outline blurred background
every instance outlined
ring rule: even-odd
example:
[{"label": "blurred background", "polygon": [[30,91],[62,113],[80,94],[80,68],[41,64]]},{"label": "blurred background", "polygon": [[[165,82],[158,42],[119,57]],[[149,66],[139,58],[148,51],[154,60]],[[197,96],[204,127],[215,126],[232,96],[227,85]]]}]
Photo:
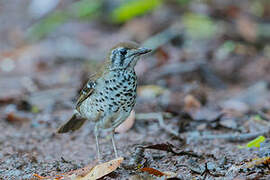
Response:
[{"label": "blurred background", "polygon": [[[269,91],[270,73],[270,0],[251,0],[241,1],[225,0],[107,0],[0,0],[0,161],[0,175],[6,178],[15,177],[29,178],[34,173],[46,175],[76,169],[94,160],[95,148],[91,125],[73,134],[65,135],[56,135],[55,130],[70,117],[78,93],[89,76],[94,73],[106,58],[110,48],[120,41],[134,41],[145,47],[153,49],[153,53],[139,61],[136,69],[139,80],[137,105],[135,109],[136,114],[154,112],[165,112],[170,114],[166,121],[175,131],[186,136],[187,148],[203,154],[206,147],[211,146],[217,157],[224,155],[219,150],[225,143],[219,142],[198,145],[189,134],[204,131],[221,133],[228,132],[258,132],[268,128],[270,113],[270,95]],[[118,134],[116,138],[123,155],[125,157],[135,144],[173,141],[177,146],[183,142],[174,138],[168,133],[163,133],[156,121],[152,120],[137,120],[131,129],[129,124],[120,131],[129,131],[125,134]],[[110,146],[103,149],[106,158],[110,158]],[[62,161],[62,156],[77,163],[66,163]],[[156,166],[162,169],[162,159]],[[106,139],[101,142],[105,144],[110,141]],[[233,152],[229,145],[227,152]],[[177,168],[172,171],[182,171]]]}]

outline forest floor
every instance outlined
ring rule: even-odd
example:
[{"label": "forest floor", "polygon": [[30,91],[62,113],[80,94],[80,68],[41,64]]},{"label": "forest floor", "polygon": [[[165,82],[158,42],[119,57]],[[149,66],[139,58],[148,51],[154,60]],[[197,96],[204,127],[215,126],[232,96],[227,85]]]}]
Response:
[{"label": "forest floor", "polygon": [[[93,133],[93,123],[87,123],[77,132],[65,134],[56,134],[57,129],[72,115],[75,102],[80,90],[88,78],[106,58],[106,54],[115,43],[127,40],[133,40],[153,49],[153,53],[142,58],[136,67],[139,82],[137,102],[135,108],[135,123],[130,129],[127,125],[122,128],[127,132],[116,133],[115,137],[120,156],[124,158],[122,164],[114,171],[106,175],[102,179],[155,179],[158,175],[152,171],[174,174],[173,178],[184,179],[266,179],[270,177],[269,164],[270,143],[268,139],[270,132],[270,74],[269,33],[259,33],[256,28],[268,28],[270,6],[266,6],[260,21],[245,12],[246,5],[251,5],[250,1],[237,4],[230,3],[202,4],[191,3],[183,8],[176,8],[173,3],[164,4],[156,10],[142,17],[132,19],[122,25],[113,25],[97,18],[91,21],[70,20],[40,39],[27,41],[25,28],[30,26],[36,21],[26,14],[27,4],[18,1],[16,6],[12,3],[0,4],[0,22],[5,22],[0,28],[0,179],[38,179],[34,174],[44,177],[55,177],[60,174],[82,168],[96,161],[95,139]],[[115,159],[111,142],[105,133],[100,140],[103,162]],[[205,8],[207,15],[202,17],[193,14]],[[69,5],[72,1],[68,1],[57,6],[62,9]],[[206,38],[194,37],[194,26],[195,32]],[[212,33],[201,32],[199,27],[204,28]]]}]

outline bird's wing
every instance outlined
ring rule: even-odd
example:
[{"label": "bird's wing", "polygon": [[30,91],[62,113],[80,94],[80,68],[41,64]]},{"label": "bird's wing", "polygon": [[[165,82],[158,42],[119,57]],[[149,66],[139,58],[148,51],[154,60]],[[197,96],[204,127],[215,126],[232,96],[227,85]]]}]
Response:
[{"label": "bird's wing", "polygon": [[85,84],[80,93],[80,95],[77,101],[76,106],[76,108],[79,112],[79,109],[78,109],[83,101],[87,98],[94,92],[96,84],[96,80],[94,75],[93,77],[90,78],[86,84]]}]

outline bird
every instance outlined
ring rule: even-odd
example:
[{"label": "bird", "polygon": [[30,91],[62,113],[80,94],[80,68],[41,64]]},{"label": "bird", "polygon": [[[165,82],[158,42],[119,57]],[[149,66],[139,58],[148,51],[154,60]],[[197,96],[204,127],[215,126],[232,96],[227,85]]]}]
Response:
[{"label": "bird", "polygon": [[149,53],[152,49],[140,47],[137,43],[131,42],[121,42],[116,45],[109,51],[107,59],[101,69],[97,73],[90,77],[88,81],[82,89],[77,101],[73,116],[63,125],[58,129],[58,133],[65,133],[74,131],[78,129],[88,120],[95,123],[94,131],[97,155],[100,162],[101,158],[99,143],[99,136],[101,129],[110,133],[114,154],[117,159],[118,154],[114,138],[114,131],[130,114],[136,102],[137,77],[134,68],[142,55]]}]

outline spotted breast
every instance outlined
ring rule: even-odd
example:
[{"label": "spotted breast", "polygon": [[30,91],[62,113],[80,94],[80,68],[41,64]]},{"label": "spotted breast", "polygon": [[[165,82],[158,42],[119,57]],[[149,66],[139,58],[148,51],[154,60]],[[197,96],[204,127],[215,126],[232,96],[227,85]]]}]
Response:
[{"label": "spotted breast", "polygon": [[[84,101],[82,103],[78,110],[82,116],[86,118],[96,122],[98,121],[99,127],[105,128],[115,128],[125,120],[129,115],[131,111],[134,106],[136,98],[137,78],[134,69],[128,69],[124,71],[111,71],[103,77],[99,79],[95,82],[95,89],[96,89],[92,95]],[[90,82],[89,86],[93,86],[93,82]]]}]

